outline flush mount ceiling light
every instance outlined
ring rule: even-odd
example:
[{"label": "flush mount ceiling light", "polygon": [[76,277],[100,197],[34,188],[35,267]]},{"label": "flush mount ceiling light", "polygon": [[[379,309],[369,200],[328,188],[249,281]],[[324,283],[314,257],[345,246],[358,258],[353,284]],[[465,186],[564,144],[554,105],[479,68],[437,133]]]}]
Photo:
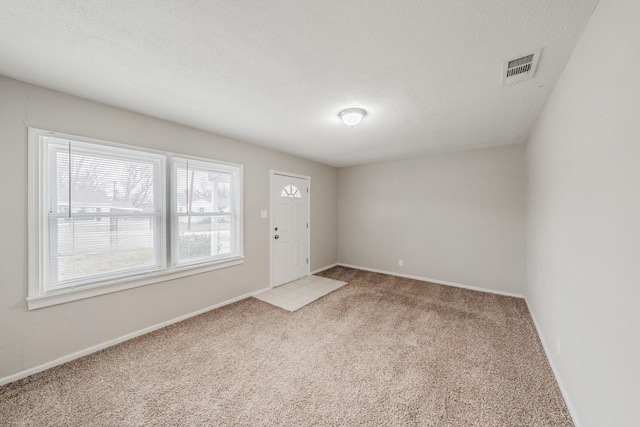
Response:
[{"label": "flush mount ceiling light", "polygon": [[350,108],[341,111],[338,115],[344,124],[350,127],[353,127],[359,124],[368,113],[364,110],[359,108]]}]

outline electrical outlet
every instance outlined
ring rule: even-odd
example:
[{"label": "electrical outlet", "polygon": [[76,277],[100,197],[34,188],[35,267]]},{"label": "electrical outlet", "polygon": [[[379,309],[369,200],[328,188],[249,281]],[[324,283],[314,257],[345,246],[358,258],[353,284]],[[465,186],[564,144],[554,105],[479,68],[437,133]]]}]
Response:
[{"label": "electrical outlet", "polygon": [[560,355],[560,340],[559,336],[556,336],[556,351],[557,355]]},{"label": "electrical outlet", "polygon": [[402,267],[403,265],[404,267],[404,262],[401,258],[398,262],[398,265]]}]

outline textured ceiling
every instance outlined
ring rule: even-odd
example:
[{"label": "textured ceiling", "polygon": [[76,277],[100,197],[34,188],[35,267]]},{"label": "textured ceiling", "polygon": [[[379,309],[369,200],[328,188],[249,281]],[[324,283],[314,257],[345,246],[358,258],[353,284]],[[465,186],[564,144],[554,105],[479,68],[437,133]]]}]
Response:
[{"label": "textured ceiling", "polygon": [[[211,0],[207,1],[187,0],[2,0],[0,18],[0,74],[68,93],[262,145],[334,166],[342,166],[524,142],[598,0]],[[501,81],[502,62],[537,50],[544,48],[535,79],[502,87]],[[368,115],[359,127],[348,128],[339,121],[337,113],[348,106],[366,108]]]}]

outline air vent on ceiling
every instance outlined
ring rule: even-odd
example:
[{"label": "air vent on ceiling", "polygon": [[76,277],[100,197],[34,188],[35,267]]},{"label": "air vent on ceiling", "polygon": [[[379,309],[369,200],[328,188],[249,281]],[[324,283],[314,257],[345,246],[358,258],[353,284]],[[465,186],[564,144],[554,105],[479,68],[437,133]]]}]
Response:
[{"label": "air vent on ceiling", "polygon": [[533,53],[516,59],[504,61],[504,64],[502,78],[503,85],[519,82],[533,78],[536,70],[541,50],[541,49]]}]

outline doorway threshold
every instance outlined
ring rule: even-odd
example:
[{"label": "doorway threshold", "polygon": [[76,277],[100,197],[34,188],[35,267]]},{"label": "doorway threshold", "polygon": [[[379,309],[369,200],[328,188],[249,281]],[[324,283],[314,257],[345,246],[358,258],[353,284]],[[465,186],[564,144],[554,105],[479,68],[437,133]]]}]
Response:
[{"label": "doorway threshold", "polygon": [[314,275],[310,275],[296,280],[254,296],[256,298],[263,301],[291,312],[295,311],[312,302],[347,284],[348,283]]}]

